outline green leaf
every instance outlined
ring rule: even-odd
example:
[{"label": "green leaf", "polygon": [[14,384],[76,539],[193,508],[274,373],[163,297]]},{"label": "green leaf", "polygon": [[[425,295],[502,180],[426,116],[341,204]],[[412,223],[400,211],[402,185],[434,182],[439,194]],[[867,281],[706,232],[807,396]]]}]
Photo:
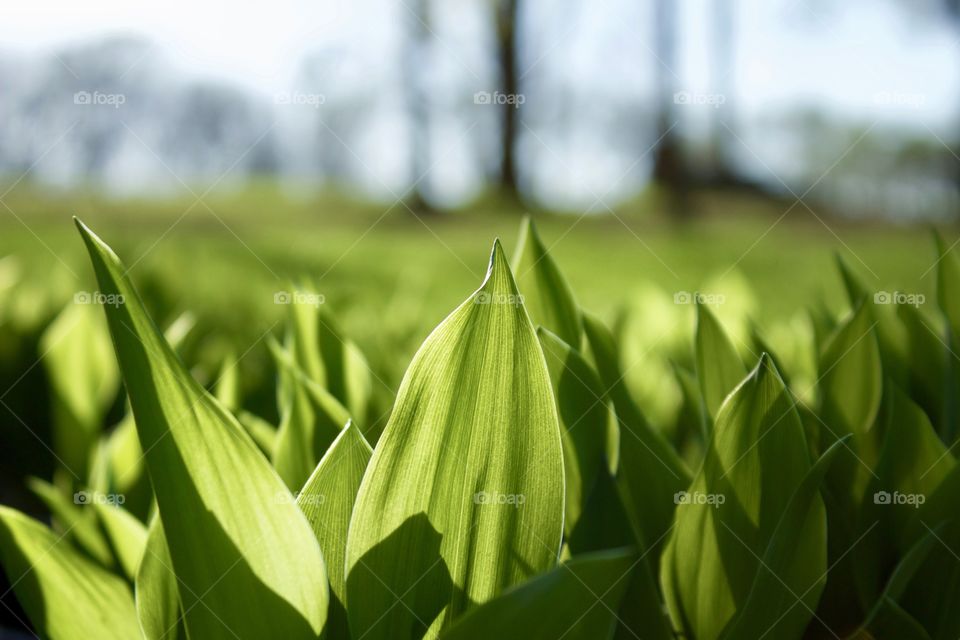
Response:
[{"label": "green leaf", "polygon": [[937,263],[937,302],[946,317],[948,326],[947,336],[948,352],[951,356],[947,358],[947,381],[943,421],[941,432],[946,443],[953,444],[960,433],[960,404],[957,399],[960,395],[960,364],[954,355],[960,348],[960,293],[960,259],[952,246],[948,248],[942,237],[937,234],[936,238],[939,259]]},{"label": "green leaf", "polygon": [[183,638],[181,610],[177,580],[167,546],[162,524],[159,517],[155,517],[150,524],[142,561],[136,576],[135,585],[135,599],[138,618],[145,640],[177,640]]},{"label": "green leaf", "polygon": [[615,465],[619,437],[615,417],[607,400],[603,399],[603,387],[597,375],[581,354],[550,331],[541,327],[538,334],[548,367],[558,407],[565,464],[565,532],[569,535],[574,529],[599,473],[606,472],[606,462],[609,457]]},{"label": "green leaf", "polygon": [[[888,388],[888,404],[886,433],[875,474],[867,488],[860,516],[860,530],[863,531],[877,523],[876,532],[862,541],[854,550],[858,566],[858,583],[870,602],[877,597],[880,587],[882,567],[889,566],[915,542],[908,529],[917,511],[918,502],[924,504],[955,466],[954,458],[939,439],[926,414],[892,383]],[[910,499],[910,503],[904,502],[899,496]]]},{"label": "green leaf", "polygon": [[277,435],[277,428],[262,418],[248,411],[240,410],[236,416],[238,420],[264,454],[269,459],[273,459],[275,454]]},{"label": "green leaf", "polygon": [[829,428],[835,433],[834,440],[847,433],[854,434],[858,443],[873,426],[879,409],[882,391],[882,379],[879,350],[873,329],[876,323],[866,302],[862,302],[850,318],[839,327],[824,349],[819,361],[820,383],[823,394],[821,416]]},{"label": "green leaf", "polygon": [[53,394],[54,430],[54,448],[68,478],[74,484],[81,484],[87,477],[89,460],[95,443],[103,426],[105,416],[118,391],[119,385],[119,374],[107,331],[95,305],[74,303],[68,306],[50,325],[41,337],[40,346]]},{"label": "green leaf", "polygon": [[571,289],[541,239],[531,218],[527,216],[522,225],[512,264],[518,287],[524,297],[523,301],[533,321],[549,330],[575,349],[580,349],[583,332],[581,314]]},{"label": "green leaf", "polygon": [[376,448],[361,486],[351,522],[347,550],[347,602],[351,631],[366,640],[414,637],[428,631],[431,638],[474,603],[484,603],[508,588],[556,565],[563,523],[563,464],[559,425],[546,364],[499,242],[495,242],[487,275],[483,285],[439,325],[419,348],[400,386],[395,408]]},{"label": "green leaf", "polygon": [[231,351],[225,356],[221,365],[219,375],[215,384],[215,396],[222,406],[235,414],[239,408],[241,403],[240,398],[240,384],[238,362],[236,354]]},{"label": "green leaf", "polygon": [[948,247],[942,237],[936,236],[939,259],[937,263],[937,301],[947,318],[954,333],[960,336],[960,257],[952,247]]},{"label": "green leaf", "polygon": [[324,627],[329,593],[320,549],[306,519],[294,503],[279,503],[275,497],[287,489],[240,425],[190,375],[150,319],[115,253],[78,221],[103,294],[122,296],[123,304],[105,307],[111,332],[149,470],[179,586],[189,634],[198,638],[231,638],[239,629],[249,638],[315,638]]},{"label": "green leaf", "polygon": [[332,313],[325,307],[320,309],[317,316],[319,348],[326,375],[326,389],[347,408],[354,420],[362,424],[367,419],[367,410],[372,394],[372,380],[370,367],[359,347],[342,332]]},{"label": "green leaf", "polygon": [[28,478],[27,485],[44,503],[50,511],[53,519],[55,531],[76,544],[79,549],[106,568],[111,569],[116,565],[115,558],[105,537],[103,531],[99,528],[96,514],[82,505],[88,504],[92,493],[84,491],[77,492],[71,500],[53,485],[38,478]]},{"label": "green leaf", "polygon": [[700,384],[704,403],[711,420],[716,418],[717,412],[727,395],[740,383],[747,373],[738,353],[722,326],[710,310],[704,305],[697,304],[697,323],[695,340],[696,362],[696,369]]},{"label": "green leaf", "polygon": [[[887,582],[886,586],[870,610],[859,632],[866,637],[883,637],[912,638],[929,638],[921,625],[914,620],[912,616],[902,609],[897,602],[921,567],[935,544],[936,534],[932,529],[908,551],[897,565]],[[922,634],[917,634],[918,629]]]},{"label": "green leaf", "polygon": [[139,442],[135,422],[132,413],[128,412],[121,422],[115,427],[99,448],[94,466],[96,473],[91,473],[90,490],[107,494],[124,495],[124,508],[145,522],[154,498],[146,468],[143,452]]},{"label": "green leaf", "polygon": [[143,555],[147,537],[146,527],[132,515],[118,506],[96,502],[93,506],[121,569],[126,577],[133,581]]},{"label": "green leaf", "polygon": [[345,560],[348,530],[357,494],[367,465],[372,454],[372,450],[357,427],[350,421],[334,441],[298,495],[297,503],[307,518],[318,540],[325,559],[332,595],[327,634],[332,638],[349,637],[345,607],[346,597]]},{"label": "green leaf", "polygon": [[473,640],[481,638],[523,638],[527,640],[592,640],[611,637],[617,622],[616,612],[629,584],[632,566],[637,560],[634,553],[622,550],[613,550],[582,556],[511,589],[467,613],[440,637],[444,640]]},{"label": "green leaf", "polygon": [[[752,640],[760,637],[783,638],[800,637],[813,615],[825,584],[827,574],[825,512],[819,492],[826,473],[837,454],[846,445],[846,441],[838,441],[831,446],[809,470],[787,506],[762,557],[761,566],[745,603],[739,607],[736,616],[722,633],[725,640]],[[816,548],[814,557],[800,555],[795,552],[804,542],[800,537],[811,529],[809,523],[822,525],[816,534],[824,543]],[[802,591],[795,591],[781,581],[780,575],[797,576]]]},{"label": "green leaf", "polygon": [[599,320],[588,314],[584,314],[585,333],[604,387],[603,397],[612,400],[619,426],[619,460],[616,470],[617,484],[625,507],[641,546],[659,558],[659,550],[672,524],[675,509],[674,494],[689,486],[690,474],[669,443],[658,433],[652,429],[626,389],[614,339],[607,328]]},{"label": "green leaf", "polygon": [[[795,492],[811,467],[804,435],[794,402],[768,356],[764,355],[755,369],[728,398],[718,413],[713,436],[701,469],[686,494],[678,496],[675,525],[661,562],[661,581],[674,624],[690,636],[702,640],[716,639],[746,600],[761,567],[760,558],[770,544]],[[779,576],[792,592],[804,593],[815,580],[810,569],[822,566],[826,552],[826,529],[822,501],[815,496],[811,516],[802,522],[793,551],[795,561]]]},{"label": "green leaf", "polygon": [[299,368],[287,352],[271,341],[269,344],[274,355],[280,375],[279,386],[281,421],[275,437],[272,461],[277,471],[291,490],[298,490],[311,474],[317,463],[350,419],[349,413],[331,394],[311,380]]},{"label": "green leaf", "polygon": [[321,386],[325,386],[327,382],[327,375],[321,355],[318,316],[318,305],[314,301],[321,300],[317,294],[291,286],[291,291],[288,295],[289,299],[288,327],[285,340],[285,347],[292,355],[293,360],[299,369],[305,373],[308,378]]},{"label": "green leaf", "polygon": [[69,543],[38,522],[15,510],[0,505],[0,553],[7,578],[36,631],[42,637],[54,640],[87,640],[91,638],[110,640],[128,640],[140,636],[132,594],[125,581],[109,572],[74,550]]}]

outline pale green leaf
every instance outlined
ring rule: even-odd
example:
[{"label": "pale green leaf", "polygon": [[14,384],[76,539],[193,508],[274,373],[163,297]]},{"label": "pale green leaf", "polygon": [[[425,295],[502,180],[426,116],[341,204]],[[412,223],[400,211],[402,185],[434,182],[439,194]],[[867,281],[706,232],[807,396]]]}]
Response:
[{"label": "pale green leaf", "polygon": [[834,439],[848,433],[854,434],[858,442],[872,429],[880,405],[882,388],[880,357],[874,329],[876,322],[872,318],[868,304],[863,301],[852,315],[842,324],[827,344],[819,361],[820,385],[823,393],[821,415],[826,424],[835,434]]},{"label": "pale green leaf", "polygon": [[572,290],[539,236],[532,219],[528,217],[523,222],[512,264],[518,287],[524,298],[524,303],[534,323],[545,327],[573,348],[580,350],[583,331],[580,311],[575,299]]},{"label": "pale green leaf", "polygon": [[[757,366],[721,406],[702,468],[685,494],[678,495],[675,524],[661,562],[661,582],[674,625],[692,637],[702,640],[716,639],[747,597],[761,567],[760,559],[769,545],[794,493],[801,485],[811,466],[801,422],[792,399],[770,359],[764,355]],[[810,570],[823,564],[826,552],[826,528],[822,501],[816,496],[811,516],[803,521],[793,550],[795,561],[779,576],[792,591],[802,594],[817,579]]]},{"label": "pale green leaf", "polygon": [[124,304],[106,307],[107,317],[163,521],[172,563],[178,577],[188,633],[195,638],[232,638],[240,629],[248,638],[315,638],[324,626],[329,592],[320,548],[305,518],[295,504],[275,499],[288,490],[236,419],[193,379],[150,319],[115,253],[79,222],[102,292],[123,296]]},{"label": "pale green leaf", "polygon": [[83,507],[90,503],[93,493],[81,490],[69,498],[55,486],[38,478],[28,478],[27,485],[44,503],[51,513],[55,531],[76,544],[78,548],[105,567],[112,569],[115,565],[115,558],[103,532],[98,525],[98,520],[94,511]]},{"label": "pale green leaf", "polygon": [[277,471],[291,490],[299,489],[310,475],[319,461],[350,418],[348,411],[328,392],[310,379],[297,366],[287,351],[270,341],[280,377],[279,387],[281,420],[274,443],[272,462]]},{"label": "pale green leaf", "polygon": [[626,510],[642,547],[649,550],[656,564],[660,549],[671,526],[675,509],[674,494],[690,485],[690,475],[683,463],[668,442],[651,428],[626,389],[614,339],[607,328],[593,316],[584,314],[585,333],[596,363],[598,372],[605,389],[603,396],[612,400],[619,427],[619,459],[616,471],[617,484]]},{"label": "pale green leaf", "polygon": [[97,502],[91,506],[95,511],[121,569],[124,575],[133,582],[143,554],[147,536],[147,528],[131,514],[118,506],[107,503]]},{"label": "pale green leaf", "polygon": [[345,560],[348,530],[358,490],[366,468],[373,451],[357,427],[351,421],[339,434],[297,496],[297,503],[308,519],[318,540],[325,559],[331,590],[331,606],[328,621],[328,634],[332,637],[347,637],[348,633],[345,606],[346,597]]},{"label": "pale green leaf", "polygon": [[704,305],[697,304],[697,324],[695,338],[696,369],[706,410],[711,419],[715,419],[718,410],[726,396],[740,383],[747,373],[739,354],[722,326],[711,311]]},{"label": "pale green leaf", "polygon": [[[69,305],[50,325],[41,337],[40,347],[53,395],[54,449],[64,469],[65,475],[76,486],[86,480],[90,456],[103,424],[105,416],[119,389],[119,374],[106,327],[95,304],[80,304],[75,302]],[[78,297],[74,300],[91,300],[86,292],[87,298]]]},{"label": "pale green leaf", "polygon": [[540,327],[538,334],[548,367],[557,403],[560,420],[565,464],[565,532],[569,535],[574,529],[599,473],[606,473],[607,459],[612,460],[611,466],[615,466],[619,436],[615,417],[608,401],[603,398],[603,387],[596,373],[580,353],[547,329]]},{"label": "pale green leaf", "polygon": [[[759,637],[788,638],[801,636],[804,629],[813,616],[826,581],[827,573],[825,508],[819,492],[825,476],[838,453],[852,436],[845,436],[844,440],[834,443],[809,470],[789,502],[760,561],[760,568],[745,602],[739,606],[736,615],[721,635],[726,640],[752,640]],[[806,542],[800,538],[812,529],[823,543],[811,555],[805,556],[796,552]],[[780,575],[797,577],[797,582],[792,586],[784,584]],[[797,584],[803,591],[795,591]]]},{"label": "pale green leaf", "polygon": [[358,346],[343,333],[331,312],[325,307],[318,312],[319,327],[318,332],[320,353],[326,374],[326,390],[344,406],[356,422],[363,424],[367,417],[367,409],[372,393],[372,378],[369,364]]},{"label": "pale green leaf", "polygon": [[150,524],[142,560],[135,581],[135,600],[138,618],[145,640],[176,640],[183,637],[181,611],[176,574],[174,573],[160,517],[155,517]]},{"label": "pale green leaf", "polygon": [[129,640],[140,636],[132,593],[126,582],[77,552],[62,535],[58,536],[40,523],[15,510],[0,505],[0,555],[8,581],[38,634],[52,640],[88,640],[92,638],[107,640]]},{"label": "pale green leaf", "polygon": [[216,380],[214,392],[217,399],[225,408],[235,414],[239,408],[241,403],[240,398],[240,385],[238,361],[235,353],[231,351],[224,357],[217,380]]},{"label": "pale green leaf", "polygon": [[347,604],[351,630],[355,637],[396,639],[436,633],[474,604],[486,602],[506,589],[556,565],[563,523],[563,468],[560,432],[546,363],[499,243],[495,243],[485,283],[432,332],[415,356],[401,384],[394,411],[375,450],[362,483],[351,522],[347,551]]}]

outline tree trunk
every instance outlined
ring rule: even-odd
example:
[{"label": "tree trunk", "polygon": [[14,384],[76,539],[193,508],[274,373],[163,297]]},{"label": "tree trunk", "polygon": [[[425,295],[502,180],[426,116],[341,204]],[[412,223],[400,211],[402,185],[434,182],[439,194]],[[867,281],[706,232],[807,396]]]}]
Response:
[{"label": "tree trunk", "polygon": [[685,162],[676,129],[675,98],[677,88],[674,81],[675,77],[676,20],[674,0],[657,0],[655,4],[655,26],[654,43],[655,47],[658,91],[657,134],[658,143],[654,153],[653,177],[656,183],[665,190],[667,211],[672,216],[679,219],[688,217],[690,213],[688,193],[689,189],[689,172]]},{"label": "tree trunk", "polygon": [[424,79],[430,32],[429,0],[409,0],[407,20],[408,27],[403,51],[404,83],[406,87],[406,108],[409,125],[410,173],[410,185],[404,198],[405,205],[415,214],[432,213],[434,210],[424,192],[429,190],[430,150],[429,117],[429,104]]},{"label": "tree trunk", "polygon": [[509,201],[521,202],[517,173],[516,153],[519,119],[519,82],[517,64],[518,18],[519,4],[518,0],[499,0],[497,20],[498,60],[500,71],[501,93],[505,96],[501,134],[501,155],[499,185],[503,196]]}]

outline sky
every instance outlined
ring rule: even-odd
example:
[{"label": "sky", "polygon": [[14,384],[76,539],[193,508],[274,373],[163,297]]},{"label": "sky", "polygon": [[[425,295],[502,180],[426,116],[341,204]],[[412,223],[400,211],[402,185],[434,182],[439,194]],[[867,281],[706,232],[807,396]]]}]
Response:
[{"label": "sky", "polygon": [[[123,0],[35,0],[6,4],[0,24],[0,49],[41,52],[111,34],[139,34],[157,42],[163,54],[185,71],[225,77],[258,90],[277,91],[291,83],[302,54],[318,49],[336,52],[363,43],[373,52],[388,53],[397,38],[394,27],[404,16],[404,3],[385,0],[248,0],[240,4],[223,0],[167,0],[163,3]],[[896,0],[736,0],[737,32],[735,85],[747,112],[779,102],[809,101],[852,112],[871,110],[877,92],[887,91],[907,103],[906,94],[923,101],[923,109],[937,120],[953,110],[958,88],[957,58],[960,53],[960,27],[944,20],[932,23],[909,19]],[[542,0],[528,0],[526,9],[537,29],[538,53],[536,66],[545,71],[559,63],[566,72],[585,78],[606,72],[608,82],[616,83],[622,73],[611,60],[602,43],[631,55],[650,47],[649,13],[641,3],[624,0],[598,0],[559,4]],[[698,91],[707,90],[711,71],[709,18],[714,0],[678,0],[685,35],[677,74],[680,84]],[[459,60],[460,72],[471,73],[478,63],[467,39],[479,32],[483,0],[451,0],[437,4],[435,29],[439,55]]]},{"label": "sky", "polygon": [[[693,97],[693,103],[678,111],[684,131],[702,133],[718,120],[730,120],[752,151],[745,159],[757,154],[778,173],[789,174],[792,161],[784,141],[764,124],[767,117],[806,109],[865,127],[879,122],[948,141],[960,138],[955,132],[960,114],[960,23],[923,16],[907,0],[735,0],[735,42],[732,71],[721,70],[712,45],[711,16],[718,0],[676,0],[682,32],[678,59],[671,73],[677,89]],[[136,35],[155,41],[155,52],[186,75],[224,79],[268,96],[295,89],[304,56],[321,56],[332,92],[360,88],[399,92],[396,61],[410,10],[402,0],[167,0],[163,3],[123,0],[32,0],[6,4],[0,24],[0,50],[41,56],[107,36]],[[534,186],[563,198],[578,196],[590,202],[613,177],[632,170],[636,153],[610,154],[610,142],[593,133],[610,115],[595,107],[608,96],[630,96],[639,105],[651,102],[657,63],[652,54],[652,3],[629,0],[521,0],[529,36],[520,60],[522,82],[569,103],[543,107],[568,116],[526,151],[541,174],[533,176]],[[487,18],[491,0],[449,0],[432,2],[431,98],[440,103],[480,89],[493,89],[496,77]],[[467,160],[454,157],[437,168],[453,191],[478,187]],[[403,127],[395,111],[371,125],[370,145],[394,138]],[[405,154],[381,152],[384,173],[403,181]],[[444,140],[461,135],[465,124],[450,118],[435,124]],[[637,181],[625,180],[618,187],[627,192]],[[470,149],[453,147],[451,154],[469,154]],[[717,105],[716,92],[730,92]]]}]

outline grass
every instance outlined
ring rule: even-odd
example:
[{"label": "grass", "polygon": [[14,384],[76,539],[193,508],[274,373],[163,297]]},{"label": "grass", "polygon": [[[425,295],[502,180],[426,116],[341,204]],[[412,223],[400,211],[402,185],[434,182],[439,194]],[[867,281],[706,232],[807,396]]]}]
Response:
[{"label": "grass", "polygon": [[[56,280],[89,288],[90,276],[69,220],[75,214],[100,228],[132,266],[134,278],[153,280],[173,307],[194,309],[205,321],[231,333],[258,328],[278,317],[271,295],[290,278],[313,277],[329,303],[348,312],[343,321],[356,326],[359,338],[377,330],[377,319],[400,309],[413,315],[422,334],[474,284],[484,269],[491,241],[498,236],[511,251],[519,226],[522,210],[494,210],[482,204],[451,214],[416,218],[402,206],[362,203],[335,196],[292,199],[266,184],[238,192],[211,195],[196,205],[193,198],[113,201],[94,195],[39,196],[38,190],[18,187],[5,200],[11,210],[0,221],[0,255],[15,254],[28,278],[49,279],[51,271],[61,271]],[[786,318],[819,296],[837,308],[842,294],[831,254],[840,253],[877,288],[932,293],[931,238],[924,228],[821,222],[798,206],[777,223],[779,211],[771,205],[767,216],[751,203],[720,201],[709,216],[680,228],[636,206],[612,215],[540,215],[537,220],[551,252],[564,268],[582,304],[607,317],[629,301],[643,281],[669,292],[700,290],[742,275],[749,281],[766,317]],[[187,272],[190,287],[174,284]],[[734,212],[753,208],[746,216]]]}]

